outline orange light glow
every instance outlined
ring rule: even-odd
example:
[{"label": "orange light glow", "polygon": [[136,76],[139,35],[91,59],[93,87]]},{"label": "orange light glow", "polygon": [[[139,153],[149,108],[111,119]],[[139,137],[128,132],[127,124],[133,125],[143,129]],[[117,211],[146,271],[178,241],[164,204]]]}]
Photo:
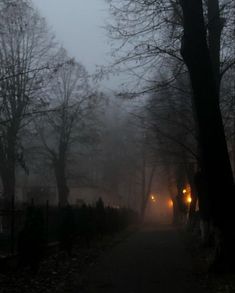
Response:
[{"label": "orange light glow", "polygon": [[188,201],[186,202],[190,204],[192,201],[192,200],[191,196],[188,196],[186,200]]},{"label": "orange light glow", "polygon": [[155,204],[156,200],[156,197],[153,193],[151,196],[152,203],[153,201]]},{"label": "orange light glow", "polygon": [[173,201],[170,199],[168,202],[168,207],[171,208],[173,207]]},{"label": "orange light glow", "polygon": [[187,190],[185,189],[183,189],[183,194],[186,194],[187,192]]}]

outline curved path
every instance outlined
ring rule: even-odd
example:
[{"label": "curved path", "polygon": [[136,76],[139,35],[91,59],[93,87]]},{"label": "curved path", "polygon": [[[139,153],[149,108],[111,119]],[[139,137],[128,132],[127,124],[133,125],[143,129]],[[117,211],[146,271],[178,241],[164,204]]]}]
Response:
[{"label": "curved path", "polygon": [[145,227],[132,235],[103,255],[95,266],[90,270],[88,278],[88,286],[84,293],[176,293],[203,293],[204,291],[200,287],[193,274],[190,258],[184,248],[177,231],[170,227],[148,228]]}]

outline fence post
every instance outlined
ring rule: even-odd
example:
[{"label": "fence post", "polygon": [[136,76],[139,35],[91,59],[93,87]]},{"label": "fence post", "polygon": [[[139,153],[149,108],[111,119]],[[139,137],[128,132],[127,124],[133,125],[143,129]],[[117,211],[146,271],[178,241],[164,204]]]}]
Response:
[{"label": "fence post", "polygon": [[49,238],[49,200],[47,200],[46,203],[46,244],[48,244]]},{"label": "fence post", "polygon": [[12,195],[11,208],[11,223],[10,240],[10,253],[13,254],[14,254],[15,248],[15,194]]}]

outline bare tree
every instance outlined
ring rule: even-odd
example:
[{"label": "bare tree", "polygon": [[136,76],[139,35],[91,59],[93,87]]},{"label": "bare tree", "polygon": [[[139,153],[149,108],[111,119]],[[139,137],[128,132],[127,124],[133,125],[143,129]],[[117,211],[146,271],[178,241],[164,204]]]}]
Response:
[{"label": "bare tree", "polygon": [[65,50],[61,49],[59,54],[63,64],[54,74],[49,86],[49,106],[48,110],[53,109],[53,111],[48,111],[44,117],[36,121],[36,126],[42,142],[45,151],[50,161],[54,171],[57,187],[60,207],[68,204],[69,189],[67,181],[67,164],[69,156],[74,148],[80,144],[91,143],[95,139],[94,130],[92,134],[89,130],[94,129],[96,122],[94,109],[97,109],[98,99],[96,95],[91,92],[88,81],[88,75],[85,69],[82,65],[67,57]]},{"label": "bare tree", "polygon": [[[232,251],[231,243],[234,241],[234,234],[230,228],[231,223],[234,223],[233,210],[229,208],[234,205],[234,185],[233,178],[226,142],[221,114],[219,106],[219,94],[214,73],[213,61],[211,62],[209,49],[207,44],[205,23],[203,16],[203,7],[201,1],[181,1],[184,18],[184,37],[182,45],[182,55],[189,70],[193,91],[193,99],[195,110],[196,119],[198,124],[202,167],[204,169],[209,192],[209,198],[211,206],[211,216],[214,226],[219,232],[217,236],[219,240],[218,254],[216,260],[218,267],[231,264],[230,256],[233,260],[234,254],[227,256],[227,251]],[[230,201],[230,206],[227,205],[227,200],[223,199],[225,193]]]},{"label": "bare tree", "polygon": [[1,1],[0,14],[0,61],[1,65],[0,72],[0,170],[3,187],[3,193],[6,200],[14,202],[15,192],[15,167],[18,162],[24,167],[22,147],[20,137],[20,130],[28,123],[28,119],[34,111],[39,111],[44,103],[39,92],[48,74],[49,60],[53,58],[53,39],[49,32],[45,22],[32,7],[29,1],[20,0],[18,1]]},{"label": "bare tree", "polygon": [[[141,79],[142,91],[144,92],[158,88],[175,80],[176,71],[171,71],[171,62],[179,61],[177,70],[181,70],[183,59],[180,52],[181,39],[183,35],[183,16],[180,1],[176,0],[170,0],[164,1],[160,0],[146,1],[124,0],[120,1],[116,0],[107,0],[110,6],[110,11],[114,20],[111,21],[107,28],[116,45],[113,54],[116,60],[114,64],[120,69],[124,67],[129,73],[137,77],[138,83]],[[208,35],[208,42],[211,56],[213,63],[213,69],[216,76],[218,91],[224,75],[229,69],[235,65],[235,59],[232,41],[233,40],[234,14],[234,5],[233,1],[215,0],[203,1],[204,7],[204,13]],[[167,80],[165,75],[164,83],[159,72],[159,67],[161,72],[168,73]]]}]

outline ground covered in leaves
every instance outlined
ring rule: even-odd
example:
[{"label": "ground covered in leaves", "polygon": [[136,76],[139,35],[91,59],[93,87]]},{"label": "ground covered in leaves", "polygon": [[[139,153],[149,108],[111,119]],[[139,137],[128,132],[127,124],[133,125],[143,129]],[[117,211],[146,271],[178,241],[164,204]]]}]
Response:
[{"label": "ground covered in leaves", "polygon": [[74,292],[74,289],[78,290],[83,288],[86,283],[86,276],[87,272],[96,262],[99,256],[107,250],[127,237],[135,228],[132,227],[124,231],[113,236],[109,236],[99,240],[92,242],[91,247],[87,248],[76,245],[73,250],[72,255],[68,256],[65,252],[60,251],[44,259],[42,262],[38,273],[34,274],[27,268],[6,273],[7,274],[0,274],[0,293],[47,293],[45,292],[61,293]]}]

